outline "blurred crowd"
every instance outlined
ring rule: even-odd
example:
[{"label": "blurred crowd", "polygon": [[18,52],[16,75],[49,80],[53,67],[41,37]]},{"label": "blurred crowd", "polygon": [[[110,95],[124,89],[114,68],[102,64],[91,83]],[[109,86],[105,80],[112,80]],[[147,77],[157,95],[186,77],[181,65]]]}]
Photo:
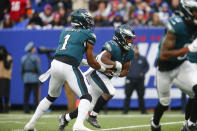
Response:
[{"label": "blurred crowd", "polygon": [[116,27],[122,24],[128,24],[134,26],[140,27],[149,26],[147,27],[154,26],[163,26],[169,17],[170,18],[177,9],[179,4],[179,0],[0,0],[0,29],[9,28],[16,28],[37,29],[41,29],[62,28],[70,25],[70,14],[73,10],[81,8],[88,9],[92,14],[94,18],[96,27],[107,27],[111,26]]}]

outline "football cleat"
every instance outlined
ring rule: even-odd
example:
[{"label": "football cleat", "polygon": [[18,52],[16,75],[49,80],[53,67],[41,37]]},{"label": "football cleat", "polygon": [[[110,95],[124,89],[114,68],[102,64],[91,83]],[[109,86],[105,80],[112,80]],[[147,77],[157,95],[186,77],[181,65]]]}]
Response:
[{"label": "football cleat", "polygon": [[35,127],[34,128],[35,124],[29,123],[27,123],[24,128],[25,131],[37,131]]},{"label": "football cleat", "polygon": [[65,126],[67,126],[69,122],[65,119],[65,114],[63,114],[59,116],[59,130],[62,131],[66,131],[64,130]]},{"label": "football cleat", "polygon": [[87,120],[91,125],[97,128],[100,128],[101,127],[97,120],[97,117],[96,116],[92,116],[90,115]]},{"label": "football cleat", "polygon": [[193,124],[189,126],[187,121],[183,127],[182,127],[181,131],[197,131],[197,125],[195,124]]},{"label": "football cleat", "polygon": [[152,119],[151,122],[151,131],[161,131],[161,125],[155,125]]},{"label": "football cleat", "polygon": [[73,127],[73,131],[93,131],[93,130],[86,128],[84,125],[80,124],[80,125],[75,123]]}]

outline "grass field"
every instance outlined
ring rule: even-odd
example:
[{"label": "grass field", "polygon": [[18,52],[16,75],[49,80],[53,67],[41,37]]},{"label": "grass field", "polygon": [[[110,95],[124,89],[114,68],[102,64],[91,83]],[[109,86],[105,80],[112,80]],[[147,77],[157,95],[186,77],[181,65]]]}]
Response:
[{"label": "grass field", "polygon": [[[106,115],[102,113],[99,115],[98,120],[102,127],[99,129],[93,127],[88,123],[85,120],[85,125],[93,130],[102,131],[150,131],[150,120],[152,116],[152,112],[147,115],[142,115],[135,111],[131,111],[128,115],[122,115],[120,111],[109,111],[107,115]],[[28,121],[31,118],[32,114],[28,115],[22,113],[24,112],[21,111],[12,111],[8,114],[0,114],[0,131],[23,131],[24,126]],[[165,113],[161,121],[162,125],[162,131],[180,131],[181,128],[183,124],[182,124],[184,120],[184,115],[181,114],[180,111],[172,111],[168,112],[165,112]],[[58,131],[58,116],[64,111],[52,111],[52,113],[45,113],[42,117],[38,122],[36,126],[37,131]],[[66,131],[72,131],[72,126],[75,120],[72,120],[66,128]]]}]

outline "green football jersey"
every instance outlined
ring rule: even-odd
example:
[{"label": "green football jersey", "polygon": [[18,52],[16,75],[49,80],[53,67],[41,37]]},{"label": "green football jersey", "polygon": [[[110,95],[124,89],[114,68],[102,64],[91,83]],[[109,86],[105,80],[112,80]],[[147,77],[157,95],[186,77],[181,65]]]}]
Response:
[{"label": "green football jersey", "polygon": [[[167,31],[172,33],[176,35],[176,43],[174,49],[178,49],[182,48],[187,45],[187,44],[192,42],[193,38],[193,35],[190,34],[188,30],[187,26],[184,21],[180,16],[176,15],[176,16],[171,17],[168,21],[166,25],[166,29]],[[182,56],[180,56],[176,58],[175,58],[165,61],[159,59],[158,65],[160,66],[158,67],[162,67],[162,70],[170,70],[175,68],[181,64],[186,58],[186,55]],[[159,46],[158,58],[160,57],[160,53],[163,39],[163,37],[160,41]]]},{"label": "green football jersey", "polygon": [[58,48],[56,49],[55,56],[63,56],[65,55],[70,56],[77,60],[78,64],[79,66],[79,64],[83,58],[83,56],[86,50],[86,42],[90,43],[90,44],[94,45],[95,41],[96,41],[96,37],[94,33],[90,30],[83,29],[67,28],[62,31],[60,36]]},{"label": "green football jersey", "polygon": [[[171,32],[175,34],[176,36],[176,40],[175,49],[179,49],[184,47],[186,44],[191,43],[191,36],[188,31],[187,28],[187,27],[183,20],[180,16],[176,15],[178,16],[174,16],[169,19],[166,25],[166,28],[168,32]],[[177,58],[171,59],[171,61],[175,61],[180,60],[182,59],[179,57]],[[159,47],[159,52],[161,49],[161,47],[162,41],[161,39]]]},{"label": "green football jersey", "polygon": [[190,62],[194,63],[197,63],[197,53],[189,53],[187,54],[187,58]]},{"label": "green football jersey", "polygon": [[[187,58],[190,62],[195,63],[197,63],[197,52],[195,53],[189,53],[187,54]],[[196,37],[194,38],[197,38],[197,35],[195,35]],[[196,33],[197,33],[197,32],[196,31]]]},{"label": "green football jersey", "polygon": [[114,61],[118,61],[122,64],[126,63],[128,61],[132,61],[130,60],[134,57],[135,53],[134,49],[132,49],[128,51],[123,52],[120,47],[114,40],[111,40],[109,41],[104,44],[102,49],[108,51],[110,54],[111,52],[112,57],[111,60]]}]

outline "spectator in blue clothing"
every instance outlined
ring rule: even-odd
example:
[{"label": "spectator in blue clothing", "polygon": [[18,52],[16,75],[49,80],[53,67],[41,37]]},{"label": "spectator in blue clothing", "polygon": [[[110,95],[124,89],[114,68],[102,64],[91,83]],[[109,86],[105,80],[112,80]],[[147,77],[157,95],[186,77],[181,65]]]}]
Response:
[{"label": "spectator in blue clothing", "polygon": [[168,6],[167,2],[163,2],[162,5],[162,10],[158,12],[158,15],[161,21],[161,22],[165,24],[167,21],[172,15],[172,13]]},{"label": "spectator in blue clothing", "polygon": [[24,112],[26,113],[30,113],[29,103],[29,99],[32,91],[33,91],[34,99],[34,108],[36,108],[39,102],[38,94],[39,92],[39,78],[38,80],[39,75],[41,75],[40,59],[39,58],[35,53],[36,53],[36,49],[33,42],[29,42],[26,46],[25,49],[26,53],[27,51],[28,53],[22,57],[21,64],[21,73],[24,84]]},{"label": "spectator in blue clothing", "polygon": [[135,56],[131,61],[131,67],[128,74],[126,78],[125,95],[124,105],[123,114],[127,114],[129,110],[131,96],[134,90],[138,91],[137,92],[139,105],[139,108],[141,112],[141,114],[146,114],[147,112],[145,107],[144,96],[145,93],[144,82],[146,72],[149,70],[149,65],[145,57],[140,55],[137,46],[135,49]]}]

